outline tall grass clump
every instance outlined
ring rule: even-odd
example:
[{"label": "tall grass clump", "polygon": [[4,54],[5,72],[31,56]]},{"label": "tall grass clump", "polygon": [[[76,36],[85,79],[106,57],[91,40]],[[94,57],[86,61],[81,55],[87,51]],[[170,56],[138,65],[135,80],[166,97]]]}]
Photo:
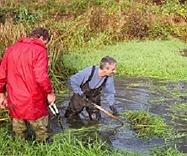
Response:
[{"label": "tall grass clump", "polygon": [[139,110],[141,111],[129,111],[122,114],[127,118],[131,125],[131,128],[136,132],[139,137],[142,137],[146,139],[149,139],[155,136],[158,137],[165,138],[172,135],[172,128],[165,123],[163,118],[162,118],[159,116],[155,116],[149,113],[142,110],[143,111]]},{"label": "tall grass clump", "polygon": [[130,125],[131,129],[135,131],[138,137],[141,137],[147,140],[149,140],[152,138],[158,137],[163,139],[164,141],[165,139],[165,143],[158,147],[156,147],[150,150],[150,155],[157,156],[182,156],[186,155],[182,153],[177,149],[177,147],[171,143],[174,140],[172,139],[176,139],[177,135],[174,129],[169,125],[167,125],[163,118],[159,116],[152,114],[143,110],[138,110],[140,111],[129,111],[122,113],[122,116],[126,117],[128,122],[130,123]]},{"label": "tall grass clump", "polygon": [[[26,32],[27,32],[29,26],[27,25],[28,27],[25,27],[27,26],[21,23],[17,24],[18,25],[13,25],[13,20],[11,19],[9,20],[7,20],[4,25],[0,24],[0,34],[1,32],[0,40],[2,48],[2,50],[5,50],[6,47],[15,42],[18,38],[25,36],[26,36]],[[1,55],[4,51],[0,51]]]},{"label": "tall grass clump", "polygon": [[0,109],[0,123],[3,124],[7,123],[9,120],[8,111],[5,109]]}]

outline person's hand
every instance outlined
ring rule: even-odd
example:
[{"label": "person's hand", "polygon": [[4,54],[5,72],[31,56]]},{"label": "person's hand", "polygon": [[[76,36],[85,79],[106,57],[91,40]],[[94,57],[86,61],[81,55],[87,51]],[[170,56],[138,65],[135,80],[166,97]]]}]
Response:
[{"label": "person's hand", "polygon": [[48,94],[47,95],[47,99],[49,104],[54,103],[56,99],[56,97],[54,93],[53,92]]},{"label": "person's hand", "polygon": [[109,106],[110,110],[112,111],[113,115],[117,115],[118,113],[116,108],[113,104]]},{"label": "person's hand", "polygon": [[95,109],[94,105],[92,104],[91,100],[88,99],[85,94],[81,94],[83,95],[80,95],[83,100],[84,100],[85,106],[89,108],[90,109]]},{"label": "person's hand", "polygon": [[85,94],[81,94],[80,96],[82,100],[86,103],[90,102],[89,101],[89,100]]},{"label": "person's hand", "polygon": [[5,94],[4,93],[0,93],[0,108],[6,108],[7,106],[7,99]]}]

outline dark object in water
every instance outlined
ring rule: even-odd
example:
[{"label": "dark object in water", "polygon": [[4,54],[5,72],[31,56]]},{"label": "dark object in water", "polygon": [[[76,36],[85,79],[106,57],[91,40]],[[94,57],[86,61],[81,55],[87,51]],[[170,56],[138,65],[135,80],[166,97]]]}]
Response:
[{"label": "dark object in water", "polygon": [[187,49],[184,49],[180,51],[181,55],[187,57]]}]

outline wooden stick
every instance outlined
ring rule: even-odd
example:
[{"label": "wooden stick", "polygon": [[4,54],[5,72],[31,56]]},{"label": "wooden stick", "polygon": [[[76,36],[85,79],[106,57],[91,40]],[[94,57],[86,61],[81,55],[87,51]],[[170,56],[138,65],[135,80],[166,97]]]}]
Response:
[{"label": "wooden stick", "polygon": [[4,121],[9,119],[8,118],[1,118],[0,121]]},{"label": "wooden stick", "polygon": [[119,117],[115,116],[100,106],[96,104],[92,103],[94,106],[94,107],[98,109],[110,117],[114,119],[118,120],[123,124],[124,124],[122,120],[121,122],[121,119]]}]

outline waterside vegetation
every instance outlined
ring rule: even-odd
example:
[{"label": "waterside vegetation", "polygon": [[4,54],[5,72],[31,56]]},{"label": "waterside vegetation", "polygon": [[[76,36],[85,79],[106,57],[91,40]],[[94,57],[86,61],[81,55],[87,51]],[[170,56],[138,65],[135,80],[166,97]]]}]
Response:
[{"label": "waterside vegetation", "polygon": [[[177,38],[185,42],[187,35],[187,13],[185,1],[177,0],[155,0],[135,1],[121,0],[117,1],[111,0],[84,0],[80,1],[74,0],[71,1],[67,0],[38,0],[31,1],[13,0],[1,0],[0,5],[0,53],[2,54],[7,46],[14,42],[20,37],[25,35],[36,26],[42,26],[48,28],[52,35],[52,39],[48,47],[50,63],[50,73],[56,92],[62,91],[62,83],[65,84],[67,77],[78,70],[71,67],[75,62],[70,62],[69,68],[65,67],[66,63],[63,62],[63,58],[64,54],[74,53],[78,50],[80,52],[89,50],[90,48],[99,49],[104,46],[116,44],[118,42],[122,42],[126,44],[122,45],[124,51],[119,50],[117,58],[125,59],[124,64],[126,68],[124,73],[123,64],[119,69],[122,73],[132,75],[143,75],[145,72],[145,76],[162,76],[166,78],[171,78],[166,73],[162,75],[162,69],[157,65],[155,69],[159,74],[151,73],[152,68],[145,69],[146,64],[137,69],[141,71],[141,73],[135,69],[144,58],[150,58],[148,53],[161,55],[158,60],[160,62],[164,64],[164,67],[168,66],[167,63],[161,62],[166,60],[165,50],[166,46],[161,50],[151,46],[147,49],[137,51],[132,48],[126,50],[126,46],[134,47],[133,43],[126,43],[133,40],[169,40],[173,38]],[[134,65],[129,66],[128,57],[134,57]],[[171,72],[177,75],[179,71],[172,71]],[[179,63],[180,67],[186,66],[181,63]],[[168,48],[167,51],[171,50],[173,54],[173,49]],[[136,47],[144,45],[135,44]],[[118,51],[117,47],[115,47],[114,51]],[[173,46],[168,43],[168,47]],[[178,42],[181,48],[182,44]],[[175,62],[172,66],[176,66]],[[161,60],[162,53],[164,54]],[[166,43],[159,43],[162,45]],[[156,59],[157,55],[153,58]],[[134,56],[135,52],[137,56]],[[141,57],[137,60],[140,55]]]},{"label": "waterside vegetation", "polygon": [[[93,64],[97,64],[102,56],[109,55],[115,57],[118,61],[117,71],[119,76],[138,76],[153,77],[174,80],[187,80],[187,74],[186,70],[187,66],[187,58],[183,57],[180,52],[187,48],[187,15],[186,2],[182,0],[152,0],[138,1],[121,0],[117,1],[111,0],[70,0],[34,0],[30,1],[14,0],[0,0],[0,54],[2,57],[6,47],[14,42],[20,37],[24,36],[36,26],[42,26],[48,28],[53,36],[48,46],[49,56],[49,71],[56,93],[63,91],[66,81],[69,76],[82,68]],[[18,139],[14,139],[6,132],[8,124],[7,120],[1,122],[0,129],[1,134],[0,141],[0,155],[67,155],[79,155],[100,156],[117,155],[139,156],[140,154],[135,152],[111,151],[106,148],[106,144],[98,140],[93,144],[80,140],[76,138],[72,139],[69,133],[61,134],[54,137],[55,142],[51,144],[36,144],[33,142],[28,142]],[[174,148],[156,149],[152,155],[157,156],[177,156],[184,155]],[[0,118],[7,118],[7,111],[0,110]]]}]

